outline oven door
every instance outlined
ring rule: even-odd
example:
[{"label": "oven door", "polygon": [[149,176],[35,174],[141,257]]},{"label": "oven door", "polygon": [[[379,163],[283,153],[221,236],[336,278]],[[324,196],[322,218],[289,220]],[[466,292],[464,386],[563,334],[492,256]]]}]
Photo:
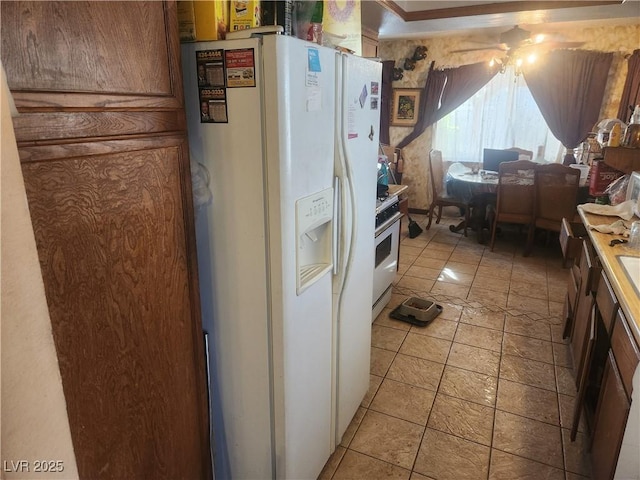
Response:
[{"label": "oven door", "polygon": [[376,302],[392,283],[396,275],[398,264],[398,255],[401,212],[397,213],[376,229],[375,248],[375,265],[373,283],[373,291],[372,306]]}]

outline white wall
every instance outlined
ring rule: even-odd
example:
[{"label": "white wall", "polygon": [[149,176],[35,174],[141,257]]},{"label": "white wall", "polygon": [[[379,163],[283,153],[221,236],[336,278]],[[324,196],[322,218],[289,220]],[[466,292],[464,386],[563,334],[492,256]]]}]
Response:
[{"label": "white wall", "polygon": [[[1,398],[0,478],[12,479],[17,478],[77,479],[78,473],[71,438],[65,401],[35,242],[11,118],[12,103],[3,68],[2,70],[1,101],[1,153],[0,160],[1,234],[0,238],[1,270],[0,288],[1,296],[0,339]],[[37,462],[43,460],[53,461],[56,468],[62,465],[63,472],[36,472]]]}]

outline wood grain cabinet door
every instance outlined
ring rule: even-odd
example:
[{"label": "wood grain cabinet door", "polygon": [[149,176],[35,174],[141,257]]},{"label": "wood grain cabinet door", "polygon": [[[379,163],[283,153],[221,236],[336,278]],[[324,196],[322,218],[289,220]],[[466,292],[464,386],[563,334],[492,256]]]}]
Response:
[{"label": "wood grain cabinet door", "polygon": [[630,408],[630,402],[626,394],[617,364],[612,351],[610,349],[605,366],[592,437],[591,455],[592,461],[592,478],[599,480],[606,480],[613,479]]},{"label": "wood grain cabinet door", "polygon": [[146,479],[211,478],[205,369],[196,268],[195,239],[175,2],[44,2],[1,2],[2,60],[20,115],[13,119],[41,265],[80,478]]}]

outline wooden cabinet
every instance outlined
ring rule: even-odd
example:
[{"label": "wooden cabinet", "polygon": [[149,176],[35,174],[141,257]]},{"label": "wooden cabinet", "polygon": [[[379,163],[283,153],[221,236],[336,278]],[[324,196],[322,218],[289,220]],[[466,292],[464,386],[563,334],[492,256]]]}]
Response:
[{"label": "wooden cabinet", "polygon": [[626,394],[618,368],[612,351],[610,351],[605,365],[595,423],[592,435],[592,478],[600,480],[612,479],[615,473],[618,456],[630,408],[630,402]]},{"label": "wooden cabinet", "polygon": [[361,42],[362,52],[362,57],[369,58],[378,58],[378,33],[375,31],[365,27],[363,27],[362,30]]},{"label": "wooden cabinet", "polygon": [[624,314],[619,310],[616,316],[615,325],[611,339],[612,350],[618,365],[623,383],[629,399],[633,391],[632,384],[632,379],[635,371],[640,361],[640,351],[632,336]]},{"label": "wooden cabinet", "polygon": [[175,2],[1,2],[2,61],[20,114],[14,122],[28,200],[34,228],[79,474],[81,478],[211,478],[205,367],[200,318],[193,217]]},{"label": "wooden cabinet", "polygon": [[616,147],[606,147],[603,149],[604,159],[605,163],[610,166],[625,173],[629,173],[640,170],[640,148]]}]

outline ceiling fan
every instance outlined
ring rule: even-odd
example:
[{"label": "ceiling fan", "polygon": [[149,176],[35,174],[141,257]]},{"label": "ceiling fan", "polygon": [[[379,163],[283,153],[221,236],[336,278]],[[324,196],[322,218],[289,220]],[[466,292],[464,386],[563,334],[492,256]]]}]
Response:
[{"label": "ceiling fan", "polygon": [[570,42],[548,39],[546,34],[537,35],[532,38],[530,31],[523,29],[516,25],[514,28],[500,34],[498,43],[492,44],[482,47],[454,50],[450,53],[457,53],[487,50],[495,50],[504,52],[508,55],[517,50],[538,47],[547,49],[568,48],[576,48],[581,46],[586,42]]}]

